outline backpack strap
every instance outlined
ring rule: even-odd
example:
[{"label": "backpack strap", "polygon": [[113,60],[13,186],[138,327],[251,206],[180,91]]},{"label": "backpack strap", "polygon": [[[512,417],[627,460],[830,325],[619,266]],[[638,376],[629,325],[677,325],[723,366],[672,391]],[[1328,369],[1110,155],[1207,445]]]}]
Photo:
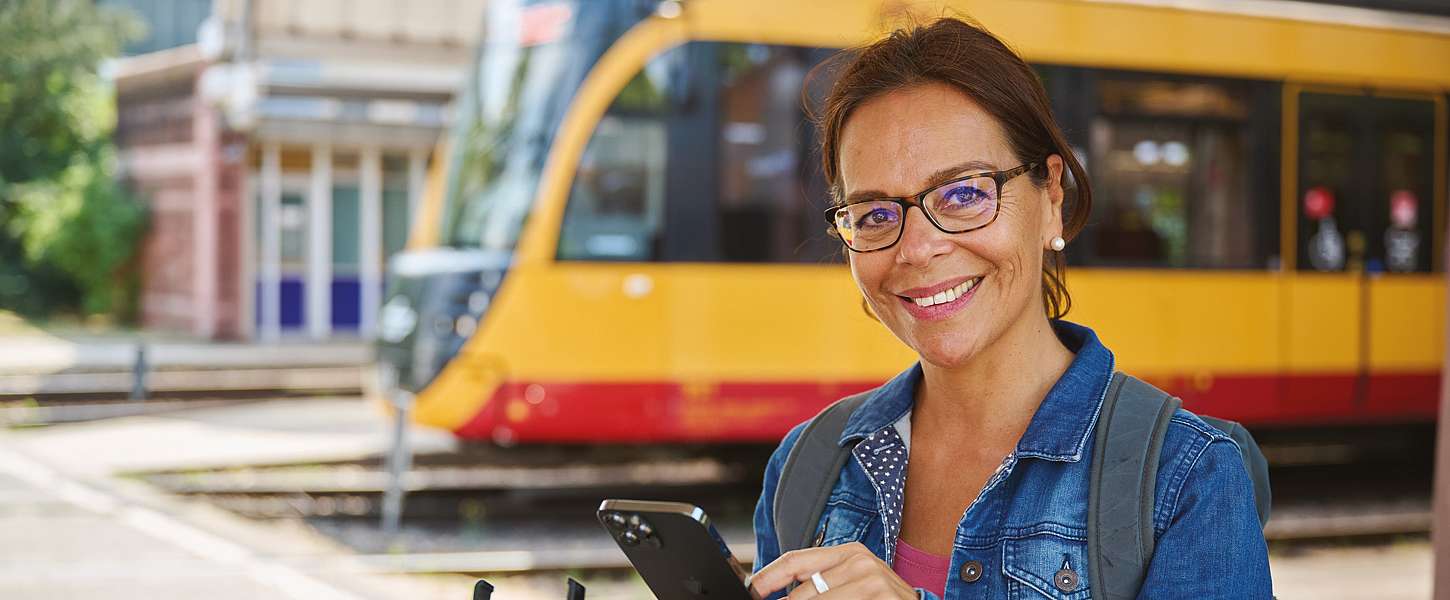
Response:
[{"label": "backpack strap", "polygon": [[1131,600],[1137,597],[1153,553],[1154,535],[1152,520],[1158,459],[1169,422],[1181,404],[1179,400],[1137,379],[1119,372],[1114,374],[1104,399],[1098,419],[1090,473],[1088,519],[1088,557],[1094,600]]},{"label": "backpack strap", "polygon": [[773,511],[780,553],[813,546],[813,534],[831,492],[852,449],[852,445],[840,445],[839,439],[850,417],[876,389],[872,389],[842,399],[827,407],[807,424],[789,453],[782,469],[773,503]]}]

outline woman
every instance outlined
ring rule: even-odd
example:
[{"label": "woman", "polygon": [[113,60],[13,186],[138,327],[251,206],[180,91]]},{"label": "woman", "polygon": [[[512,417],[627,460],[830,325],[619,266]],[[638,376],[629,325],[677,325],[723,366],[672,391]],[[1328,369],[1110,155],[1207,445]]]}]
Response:
[{"label": "woman", "polygon": [[[1062,284],[1062,250],[1086,222],[1091,199],[1087,177],[1051,116],[1046,94],[1031,68],[991,34],[959,20],[947,19],[894,34],[849,56],[820,113],[824,171],[838,203],[827,215],[848,251],[851,272],[872,315],[919,355],[921,361],[874,392],[850,417],[842,441],[858,440],[824,508],[816,547],[779,555],[772,507],[782,465],[803,427],[789,433],[769,463],[755,520],[758,554],[751,590],[761,597],[780,596],[795,582],[789,598],[1091,598],[1092,580],[1086,569],[1086,523],[1092,432],[1115,361],[1090,329],[1060,320],[1071,303]],[[1233,440],[1181,409],[1171,419],[1157,469],[1153,523],[1156,546],[1139,598],[1271,598],[1266,548],[1253,503],[1251,484]]]}]

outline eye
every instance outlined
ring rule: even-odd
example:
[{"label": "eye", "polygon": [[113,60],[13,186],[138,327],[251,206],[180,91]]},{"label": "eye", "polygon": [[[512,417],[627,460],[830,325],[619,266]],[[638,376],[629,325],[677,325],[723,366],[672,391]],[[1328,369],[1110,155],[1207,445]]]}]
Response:
[{"label": "eye", "polygon": [[874,208],[863,215],[857,220],[856,227],[872,227],[886,225],[895,222],[896,216],[894,212],[884,208]]},{"label": "eye", "polygon": [[951,186],[942,192],[941,196],[944,204],[948,207],[956,208],[969,207],[989,198],[986,191],[970,183],[960,183]]}]

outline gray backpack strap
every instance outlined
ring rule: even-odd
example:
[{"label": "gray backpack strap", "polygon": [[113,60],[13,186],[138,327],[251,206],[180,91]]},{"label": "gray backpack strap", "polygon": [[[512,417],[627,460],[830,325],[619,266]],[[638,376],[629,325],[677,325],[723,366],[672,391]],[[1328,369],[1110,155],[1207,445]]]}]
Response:
[{"label": "gray backpack strap", "polygon": [[873,389],[841,399],[826,408],[807,424],[789,453],[782,469],[773,503],[773,511],[780,553],[813,546],[813,533],[851,449],[849,445],[840,445],[839,439],[851,415],[875,390]]},{"label": "gray backpack strap", "polygon": [[1090,474],[1088,520],[1088,560],[1094,600],[1131,600],[1136,598],[1145,576],[1154,549],[1153,510],[1158,459],[1169,422],[1181,403],[1178,399],[1132,377],[1116,372],[1107,391],[1098,419]]},{"label": "gray backpack strap", "polygon": [[1252,481],[1256,508],[1261,528],[1267,523],[1270,513],[1272,495],[1266,458],[1250,433],[1240,423],[1217,418],[1199,415],[1201,419],[1225,433],[1236,442],[1240,450],[1241,457]]}]

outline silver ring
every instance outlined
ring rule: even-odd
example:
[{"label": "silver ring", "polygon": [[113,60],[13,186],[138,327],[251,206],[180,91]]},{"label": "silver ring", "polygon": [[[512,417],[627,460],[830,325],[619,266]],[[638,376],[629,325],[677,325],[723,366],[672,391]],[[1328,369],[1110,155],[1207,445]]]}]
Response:
[{"label": "silver ring", "polygon": [[828,585],[822,576],[821,572],[817,571],[811,575],[811,580],[818,594],[822,594],[826,592],[830,589]]}]

